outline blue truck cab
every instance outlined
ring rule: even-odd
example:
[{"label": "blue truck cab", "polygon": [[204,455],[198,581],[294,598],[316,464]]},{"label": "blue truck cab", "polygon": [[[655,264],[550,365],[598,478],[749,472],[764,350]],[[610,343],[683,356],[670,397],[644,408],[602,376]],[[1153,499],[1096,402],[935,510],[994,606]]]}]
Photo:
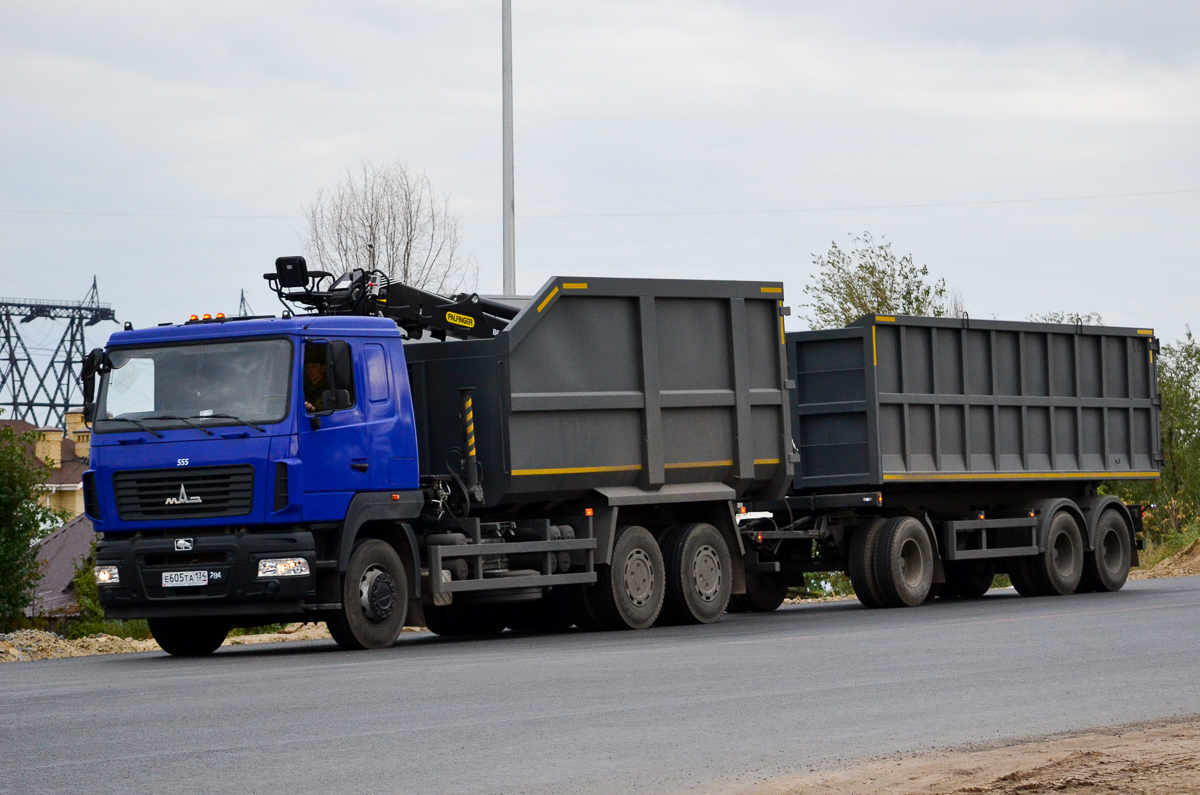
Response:
[{"label": "blue truck cab", "polygon": [[[305,316],[288,318],[222,319],[115,333],[94,366],[100,377],[92,411],[94,431],[89,468],[84,477],[86,511],[100,537],[96,557],[100,598],[110,618],[149,618],[165,638],[180,617],[188,620],[184,638],[202,634],[206,619],[212,627],[309,618],[341,600],[335,582],[348,561],[339,548],[341,528],[349,514],[384,510],[394,519],[412,518],[423,504],[417,465],[417,439],[401,334],[393,321],[378,317]],[[415,581],[405,588],[419,594]]]}]

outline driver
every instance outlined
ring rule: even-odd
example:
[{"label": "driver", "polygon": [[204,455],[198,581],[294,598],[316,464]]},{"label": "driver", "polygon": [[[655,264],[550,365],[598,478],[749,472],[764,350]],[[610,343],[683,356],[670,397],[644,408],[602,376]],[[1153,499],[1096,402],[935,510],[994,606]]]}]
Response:
[{"label": "driver", "polygon": [[311,413],[323,410],[323,394],[330,389],[327,375],[326,352],[327,346],[323,345],[310,344],[305,346],[304,377],[304,396],[306,410]]}]

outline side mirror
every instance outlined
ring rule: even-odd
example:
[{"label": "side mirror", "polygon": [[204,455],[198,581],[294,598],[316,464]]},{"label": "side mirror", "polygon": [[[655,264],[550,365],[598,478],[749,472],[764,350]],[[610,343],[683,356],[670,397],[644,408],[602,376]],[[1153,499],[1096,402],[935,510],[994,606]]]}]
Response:
[{"label": "side mirror", "polygon": [[92,423],[95,412],[95,378],[98,373],[104,373],[111,369],[111,365],[104,350],[100,348],[95,348],[83,360],[81,368],[81,378],[83,390],[83,415],[86,422]]},{"label": "side mirror", "polygon": [[304,288],[308,286],[309,276],[305,259],[301,256],[278,257],[275,263],[277,280],[280,287],[285,288]]},{"label": "side mirror", "polygon": [[322,397],[322,404],[325,411],[336,411],[349,408],[352,404],[349,391],[345,389],[334,389],[323,392]]}]

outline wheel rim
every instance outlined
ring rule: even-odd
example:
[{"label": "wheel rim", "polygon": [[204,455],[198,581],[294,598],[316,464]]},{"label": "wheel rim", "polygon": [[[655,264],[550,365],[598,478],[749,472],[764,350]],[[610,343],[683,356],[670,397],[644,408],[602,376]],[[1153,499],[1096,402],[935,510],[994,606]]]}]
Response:
[{"label": "wheel rim", "polygon": [[1053,564],[1057,573],[1063,577],[1068,577],[1075,568],[1076,558],[1076,549],[1068,533],[1062,532],[1055,537],[1053,545]]},{"label": "wheel rim", "polygon": [[630,602],[637,607],[642,607],[649,603],[653,592],[654,572],[653,562],[645,551],[641,549],[634,549],[626,559],[623,578],[626,595]]},{"label": "wheel rim", "polygon": [[373,565],[365,570],[359,585],[360,605],[366,619],[373,624],[381,624],[390,618],[395,609],[397,601],[397,588],[394,580],[381,566]]},{"label": "wheel rim", "polygon": [[899,555],[901,577],[907,586],[914,588],[919,586],[923,578],[924,572],[924,560],[919,544],[913,539],[909,538],[904,541]]},{"label": "wheel rim", "polygon": [[692,578],[695,591],[704,602],[713,602],[719,595],[722,582],[722,572],[720,559],[715,549],[707,545],[702,545],[697,551],[693,564]]},{"label": "wheel rim", "polygon": [[1105,568],[1108,572],[1115,573],[1119,571],[1122,566],[1123,558],[1123,546],[1119,537],[1117,531],[1111,530],[1105,534],[1102,544],[1102,561]]}]

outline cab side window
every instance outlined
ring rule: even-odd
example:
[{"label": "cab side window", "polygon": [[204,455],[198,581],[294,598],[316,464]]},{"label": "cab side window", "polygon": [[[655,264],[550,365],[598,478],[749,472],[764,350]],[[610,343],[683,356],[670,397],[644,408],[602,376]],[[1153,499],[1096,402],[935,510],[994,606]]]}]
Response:
[{"label": "cab side window", "polygon": [[303,382],[305,409],[309,413],[317,413],[342,410],[353,407],[356,400],[351,346],[343,340],[306,342],[304,350],[304,365]]}]

